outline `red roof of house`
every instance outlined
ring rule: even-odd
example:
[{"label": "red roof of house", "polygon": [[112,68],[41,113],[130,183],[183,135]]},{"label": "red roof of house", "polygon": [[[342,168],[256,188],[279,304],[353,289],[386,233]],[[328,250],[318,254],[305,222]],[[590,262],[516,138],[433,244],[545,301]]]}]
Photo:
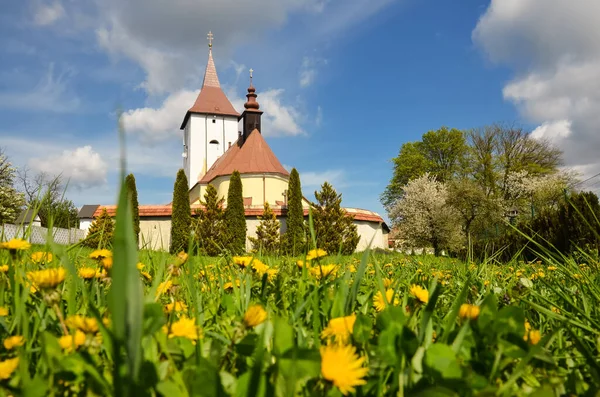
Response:
[{"label": "red roof of house", "polygon": [[278,174],[285,176],[289,176],[289,174],[281,164],[264,139],[261,133],[256,128],[246,139],[246,140],[241,146],[239,141],[233,145],[216,161],[199,182],[205,184],[209,183],[218,176],[230,175],[236,170],[241,174],[257,173]]},{"label": "red roof of house", "polygon": [[220,115],[225,115],[238,117],[239,113],[235,109],[222,90],[220,84],[212,55],[212,50],[210,50],[207,66],[205,72],[202,88],[195,102],[186,114],[180,129],[184,129],[188,119],[191,113],[213,114]]}]

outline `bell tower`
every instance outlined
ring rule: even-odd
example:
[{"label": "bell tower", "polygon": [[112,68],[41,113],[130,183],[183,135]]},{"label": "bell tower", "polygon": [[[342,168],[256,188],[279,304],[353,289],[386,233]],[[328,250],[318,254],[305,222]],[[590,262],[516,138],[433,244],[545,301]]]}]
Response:
[{"label": "bell tower", "polygon": [[260,106],[256,99],[257,99],[256,89],[253,85],[253,69],[250,69],[250,85],[246,95],[247,101],[244,105],[245,110],[240,117],[240,120],[243,120],[243,128],[241,140],[242,145],[254,129],[257,129],[261,133],[261,116],[264,112],[260,110]]}]

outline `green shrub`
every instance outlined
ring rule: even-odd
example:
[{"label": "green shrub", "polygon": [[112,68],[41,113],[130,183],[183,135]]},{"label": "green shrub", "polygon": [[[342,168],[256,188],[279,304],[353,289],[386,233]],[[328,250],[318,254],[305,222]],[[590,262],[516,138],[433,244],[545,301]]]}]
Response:
[{"label": "green shrub", "polygon": [[174,187],[172,207],[171,232],[170,253],[176,253],[182,251],[187,251],[190,237],[191,227],[191,212],[188,191],[188,182],[184,170],[180,169],[178,172]]},{"label": "green shrub", "polygon": [[101,214],[93,221],[88,230],[88,237],[82,241],[82,245],[92,248],[97,249],[110,247],[112,244],[114,228],[114,223],[112,219],[105,208],[103,208]]},{"label": "green shrub", "polygon": [[228,191],[227,204],[225,212],[225,220],[228,237],[228,247],[231,253],[238,255],[246,251],[246,233],[247,229],[242,191],[242,183],[240,175],[238,171],[234,171],[231,176]]},{"label": "green shrub", "polygon": [[265,202],[264,207],[263,215],[259,217],[260,221],[256,229],[256,237],[249,237],[249,239],[253,245],[253,250],[262,254],[273,254],[279,251],[280,239],[280,223],[277,219],[268,202]]}]

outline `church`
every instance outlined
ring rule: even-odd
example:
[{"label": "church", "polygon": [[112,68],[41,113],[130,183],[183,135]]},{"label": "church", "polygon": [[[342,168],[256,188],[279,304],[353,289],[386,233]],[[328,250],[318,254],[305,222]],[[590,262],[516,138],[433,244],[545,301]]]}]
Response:
[{"label": "church", "polygon": [[[201,201],[209,184],[215,187],[219,196],[226,200],[231,174],[237,170],[241,176],[248,237],[254,236],[265,201],[269,203],[281,224],[281,233],[285,232],[287,208],[288,171],[284,168],[263,137],[261,119],[263,112],[260,107],[256,90],[252,83],[252,70],[250,70],[250,84],[246,96],[247,100],[241,115],[233,106],[221,88],[212,54],[212,34],[209,32],[209,52],[202,87],[196,100],[185,114],[180,128],[183,132],[183,167],[189,183],[189,197],[193,214],[202,208]],[[163,205],[140,205],[140,248],[163,250],[168,250],[170,242],[171,203]],[[371,248],[388,248],[388,227],[380,215],[371,211],[353,208],[345,208],[349,216],[353,217],[360,239],[356,251],[362,251],[371,243]],[[94,219],[105,209],[111,216],[115,216],[116,205],[84,205],[79,213],[80,227],[87,230]],[[306,219],[308,218],[309,202],[303,195],[303,205]],[[247,250],[252,250],[248,238],[246,242]]]}]

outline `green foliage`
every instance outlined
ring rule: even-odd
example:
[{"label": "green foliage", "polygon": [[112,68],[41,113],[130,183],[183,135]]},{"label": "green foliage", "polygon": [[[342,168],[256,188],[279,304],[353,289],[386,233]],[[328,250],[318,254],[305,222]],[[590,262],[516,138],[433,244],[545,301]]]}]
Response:
[{"label": "green foliage", "polygon": [[299,174],[297,170],[293,168],[290,174],[288,189],[286,225],[286,230],[282,237],[282,249],[287,255],[296,256],[304,251],[306,243],[306,226],[304,220],[304,212],[302,204],[303,199]]},{"label": "green foliage", "polygon": [[228,238],[223,207],[224,199],[218,197],[217,191],[213,185],[209,184],[207,187],[202,204],[203,208],[197,211],[197,219],[195,227],[195,236],[198,252],[210,256],[216,256],[222,253],[225,247],[224,243]]},{"label": "green foliage", "polygon": [[85,246],[92,248],[106,248],[112,245],[114,226],[113,220],[110,216],[105,208],[103,208],[101,214],[93,221],[88,230],[88,234],[86,238],[82,243]]},{"label": "green foliage", "polygon": [[316,236],[317,247],[325,250],[330,253],[335,253],[340,252],[346,255],[353,253],[360,239],[357,232],[357,228],[353,221],[353,217],[348,214],[341,206],[342,197],[333,188],[327,181],[322,186],[319,192],[315,191],[316,204],[312,204],[314,228]]},{"label": "green foliage", "polygon": [[280,239],[280,223],[277,219],[268,202],[265,202],[264,207],[263,215],[259,217],[260,221],[256,229],[256,237],[249,237],[249,239],[253,245],[253,251],[266,255],[277,253],[279,251]]},{"label": "green foliage", "polygon": [[14,187],[15,176],[16,170],[9,161],[7,157],[0,148],[0,225],[6,223],[14,223],[24,205],[24,198],[23,194],[19,193]]},{"label": "green foliage", "polygon": [[132,174],[127,175],[125,182],[130,199],[131,204],[132,208],[133,226],[134,234],[137,242],[139,243],[140,226],[139,205],[138,196],[135,178],[134,174],[130,173]]},{"label": "green foliage", "polygon": [[172,208],[171,230],[170,253],[176,253],[182,251],[187,251],[190,238],[191,226],[191,211],[188,190],[188,182],[184,170],[180,169],[177,174],[177,177],[174,186]]},{"label": "green foliage", "polygon": [[227,204],[225,212],[225,222],[227,231],[229,238],[229,242],[228,247],[231,253],[238,255],[246,251],[246,232],[247,230],[243,197],[241,176],[238,171],[234,171],[231,176],[228,191]]}]

